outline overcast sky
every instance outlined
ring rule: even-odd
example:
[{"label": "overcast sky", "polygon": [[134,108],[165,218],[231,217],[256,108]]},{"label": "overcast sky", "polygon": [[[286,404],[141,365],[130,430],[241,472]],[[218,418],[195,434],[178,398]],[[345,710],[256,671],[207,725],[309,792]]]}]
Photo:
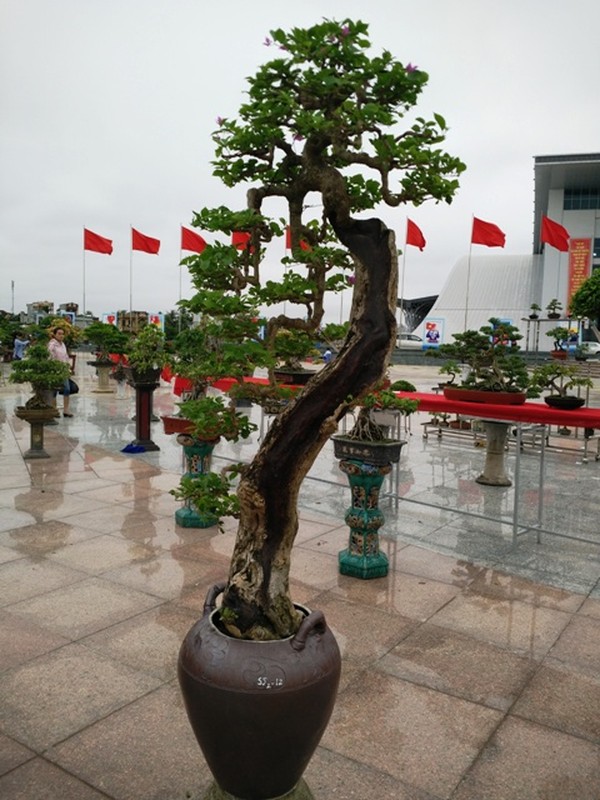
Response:
[{"label": "overcast sky", "polygon": [[[424,116],[441,112],[451,129],[445,148],[468,164],[454,204],[378,210],[380,215],[397,233],[399,247],[403,245],[407,215],[420,226],[428,242],[423,253],[410,246],[405,255],[405,297],[439,293],[455,262],[469,250],[472,215],[497,224],[506,232],[506,254],[531,253],[533,222],[533,156],[600,151],[599,55],[600,3],[596,0],[369,0],[299,0],[219,0],[0,0],[0,309],[11,310],[14,298],[15,312],[34,300],[83,303],[83,226],[114,241],[114,255],[85,254],[86,306],[96,314],[130,306],[130,226],[161,241],[160,255],[133,253],[133,308],[153,311],[173,309],[179,297],[180,225],[189,225],[194,209],[223,203],[242,208],[246,189],[226,190],[210,173],[216,117],[234,115],[242,101],[246,77],[277,53],[262,44],[272,27],[310,26],[324,18],[360,18],[369,24],[374,54],[385,47],[404,63],[411,62],[429,73],[430,80],[417,109]],[[328,320],[338,322],[340,300],[329,305]],[[183,297],[189,295],[190,281],[183,273]]]}]

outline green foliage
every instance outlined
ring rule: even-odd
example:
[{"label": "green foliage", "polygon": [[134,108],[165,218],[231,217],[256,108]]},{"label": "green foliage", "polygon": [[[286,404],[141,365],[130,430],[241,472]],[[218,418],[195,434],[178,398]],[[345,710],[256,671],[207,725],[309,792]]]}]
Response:
[{"label": "green foliage", "polygon": [[390,390],[393,392],[397,392],[401,391],[408,392],[416,392],[417,390],[414,384],[406,380],[401,379],[394,382],[390,385]]},{"label": "green foliage", "polygon": [[193,474],[187,473],[183,475],[178,486],[169,492],[175,499],[189,503],[197,512],[201,516],[216,517],[219,530],[223,531],[223,518],[229,516],[235,518],[239,517],[240,507],[239,501],[235,492],[235,480],[243,465],[232,465],[226,472],[220,473],[209,472],[202,474]]},{"label": "green foliage", "polygon": [[564,326],[557,326],[545,332],[547,337],[554,339],[554,349],[564,351],[570,335],[569,329]]},{"label": "green foliage", "polygon": [[40,321],[39,327],[44,330],[47,334],[57,328],[63,328],[65,333],[64,340],[65,345],[69,349],[77,345],[83,339],[83,330],[71,323],[69,318],[58,316],[53,317],[49,316]]},{"label": "green foliage", "polygon": [[588,318],[598,324],[600,324],[600,269],[595,269],[590,277],[584,281],[573,295],[570,302],[570,312],[577,318]]},{"label": "green foliage", "polygon": [[550,314],[554,314],[558,313],[562,311],[562,303],[558,299],[554,298],[555,299],[550,300],[546,306],[546,311]]},{"label": "green foliage", "polygon": [[164,366],[167,360],[165,349],[165,338],[161,328],[150,324],[143,327],[133,340],[127,350],[127,354],[128,362],[132,369],[140,373]]},{"label": "green foliage", "polygon": [[89,325],[83,332],[84,339],[94,345],[98,353],[98,360],[108,360],[109,353],[122,354],[126,352],[129,344],[129,336],[115,326],[107,323],[96,321]]},{"label": "green foliage", "polygon": [[544,390],[549,390],[552,395],[567,396],[574,388],[581,387],[593,388],[593,381],[588,377],[579,375],[577,366],[553,361],[553,362],[536,367],[533,371],[531,378],[531,393],[538,393]]},{"label": "green foliage", "polygon": [[232,405],[227,405],[222,397],[202,396],[179,403],[180,415],[193,423],[194,428],[190,435],[196,438],[211,441],[221,437],[229,441],[235,441],[248,438],[252,432],[256,430],[257,426],[249,420],[247,416],[237,412]]},{"label": "green foliage", "polygon": [[465,388],[493,391],[526,391],[529,384],[526,362],[519,353],[519,341],[522,337],[517,328],[496,318],[491,318],[488,324],[481,327],[478,331],[470,330],[454,334],[454,342],[440,345],[437,349],[427,351],[434,357],[443,357],[451,359],[451,364],[441,368],[440,372],[456,375],[460,364],[468,366],[468,373],[459,385]]},{"label": "green foliage", "polygon": [[193,323],[193,315],[183,307],[178,309],[171,310],[164,314],[164,330],[165,338],[168,342],[175,338],[179,333],[192,327]]},{"label": "green foliage", "polygon": [[355,423],[346,437],[359,441],[377,442],[386,440],[385,430],[372,418],[371,411],[383,411],[387,410],[399,412],[403,415],[408,416],[418,410],[419,404],[418,400],[397,397],[393,389],[381,389],[363,396],[357,402],[360,407]]},{"label": "green foliage", "polygon": [[27,349],[23,359],[11,362],[11,371],[8,380],[14,383],[30,383],[35,395],[26,403],[27,407],[44,407],[48,405],[43,394],[48,390],[55,390],[61,387],[70,374],[70,365],[66,363],[51,358],[46,344],[40,342],[31,344]]}]

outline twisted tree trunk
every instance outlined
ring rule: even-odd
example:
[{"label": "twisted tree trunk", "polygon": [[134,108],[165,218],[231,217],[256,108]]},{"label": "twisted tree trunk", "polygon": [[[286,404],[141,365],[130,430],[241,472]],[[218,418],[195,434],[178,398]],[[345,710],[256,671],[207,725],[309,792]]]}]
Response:
[{"label": "twisted tree trunk", "polygon": [[240,523],[223,605],[230,612],[223,615],[231,632],[244,638],[263,639],[286,637],[297,629],[300,620],[289,594],[289,572],[291,551],[298,528],[297,500],[302,482],[329,436],[335,432],[338,422],[349,407],[349,401],[370,389],[385,373],[396,332],[395,312],[397,293],[397,255],[393,233],[377,219],[357,221],[344,215],[342,220],[330,211],[329,217],[339,239],[351,252],[356,264],[355,284],[348,335],[338,357],[312,378],[296,401],[275,419],[258,452],[242,478],[238,492],[241,505]]}]

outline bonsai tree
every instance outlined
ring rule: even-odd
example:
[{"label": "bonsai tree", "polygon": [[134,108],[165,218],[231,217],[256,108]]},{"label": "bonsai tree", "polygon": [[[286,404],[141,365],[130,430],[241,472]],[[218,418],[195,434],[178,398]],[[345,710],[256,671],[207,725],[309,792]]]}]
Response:
[{"label": "bonsai tree", "polygon": [[529,315],[530,319],[537,319],[539,316],[539,312],[541,311],[541,307],[537,304],[533,302],[530,306],[530,311],[531,313]]},{"label": "bonsai tree", "polygon": [[372,411],[380,411],[393,410],[407,416],[417,411],[419,405],[417,400],[398,397],[391,388],[369,393],[361,398],[359,405],[360,409],[352,428],[344,437],[357,441],[382,442],[388,439],[385,428],[373,418]]},{"label": "bonsai tree", "polygon": [[106,323],[95,321],[83,331],[84,338],[94,346],[97,354],[97,361],[103,363],[112,363],[110,359],[110,354],[122,355],[126,352],[129,342],[129,336],[123,331],[119,330],[116,326]]},{"label": "bonsai tree", "polygon": [[553,345],[554,351],[560,351],[567,352],[567,345],[569,337],[569,328],[562,326],[557,326],[547,331],[546,335],[554,340]]},{"label": "bonsai tree", "polygon": [[52,404],[49,400],[49,391],[53,391],[61,387],[70,374],[70,365],[51,358],[45,343],[38,341],[27,348],[25,356],[22,360],[13,361],[9,381],[16,383],[30,383],[33,390],[33,396],[25,403],[25,408],[30,409],[52,408]]},{"label": "bonsai tree", "polygon": [[258,427],[248,419],[248,417],[236,411],[235,407],[232,403],[227,406],[222,397],[203,397],[186,400],[179,404],[180,415],[192,423],[190,434],[194,439],[215,440],[223,438],[229,441],[236,441],[241,438],[246,439]]},{"label": "bonsai tree", "polygon": [[451,358],[450,363],[441,367],[440,372],[452,375],[454,379],[462,364],[468,368],[467,375],[455,386],[460,387],[488,391],[518,392],[528,390],[529,379],[525,360],[519,354],[519,341],[522,337],[517,328],[496,318],[492,318],[478,330],[470,330],[454,334],[454,342],[440,345],[438,349],[430,352],[432,356]]},{"label": "bonsai tree", "polygon": [[561,312],[563,307],[561,302],[557,299],[553,299],[548,302],[546,309],[549,318],[560,318]]},{"label": "bonsai tree", "polygon": [[579,375],[577,366],[556,362],[552,362],[536,367],[533,371],[531,378],[531,390],[537,393],[547,389],[550,393],[550,396],[557,396],[564,397],[572,393],[572,390],[578,387],[584,387],[593,388],[593,383],[590,378]]},{"label": "bonsai tree", "polygon": [[[193,225],[232,238],[241,248],[218,242],[186,260],[198,291],[185,307],[216,320],[219,313],[253,315],[258,307],[297,308],[299,313],[274,314],[266,320],[265,347],[283,327],[312,333],[322,324],[324,292],[348,286],[347,271],[355,271],[348,332],[336,358],[316,374],[272,424],[252,462],[241,473],[237,493],[239,504],[238,532],[222,604],[221,620],[233,636],[256,639],[283,638],[296,631],[302,619],[289,594],[290,554],[298,528],[297,499],[303,479],[342,416],[383,378],[395,340],[398,265],[394,235],[381,220],[363,214],[380,203],[396,207],[406,204],[419,205],[428,199],[452,202],[464,164],[442,150],[447,124],[438,113],[430,120],[412,116],[404,128],[400,124],[404,115],[411,111],[428,80],[427,74],[413,65],[399,63],[388,51],[370,57],[367,25],[359,21],[324,21],[307,29],[275,30],[268,41],[277,47],[276,56],[249,79],[248,97],[236,119],[218,119],[214,173],[230,188],[249,182],[246,210],[204,209],[196,214]],[[281,281],[264,280],[260,267],[268,243],[284,233],[282,223],[264,215],[266,202],[285,207],[292,249]],[[305,210],[317,201],[323,207],[321,220],[307,219]]]},{"label": "bonsai tree", "polygon": [[166,363],[165,342],[165,338],[161,329],[155,325],[147,324],[141,330],[132,340],[126,352],[129,365],[133,371],[139,375],[148,371],[159,369]]},{"label": "bonsai tree", "polygon": [[587,278],[575,292],[571,298],[569,308],[574,317],[581,319],[586,318],[590,319],[597,327],[600,323],[600,270],[596,269],[589,278]]}]

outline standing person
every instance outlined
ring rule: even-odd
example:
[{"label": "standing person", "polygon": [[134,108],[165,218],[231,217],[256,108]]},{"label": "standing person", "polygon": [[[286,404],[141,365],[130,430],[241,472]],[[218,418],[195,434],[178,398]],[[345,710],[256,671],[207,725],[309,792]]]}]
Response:
[{"label": "standing person", "polygon": [[[64,342],[65,330],[61,327],[56,327],[51,333],[51,338],[48,344],[48,348],[51,358],[67,363],[71,366],[71,360]],[[70,385],[68,377],[64,382],[63,391],[63,417],[73,417],[73,414],[69,412],[70,396]]]},{"label": "standing person", "polygon": [[22,360],[24,357],[25,351],[30,342],[28,338],[22,332],[18,332],[15,337],[13,344],[13,354],[12,356],[13,360]]}]

